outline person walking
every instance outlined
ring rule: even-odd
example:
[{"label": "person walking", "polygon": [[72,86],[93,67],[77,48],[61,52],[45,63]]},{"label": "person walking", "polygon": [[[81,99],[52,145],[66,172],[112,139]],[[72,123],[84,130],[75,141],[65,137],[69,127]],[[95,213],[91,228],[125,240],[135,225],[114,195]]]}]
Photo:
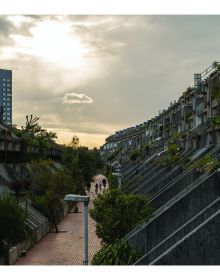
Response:
[{"label": "person walking", "polygon": [[98,186],[99,188],[98,183],[96,183],[95,186],[95,192],[97,195],[98,191]]},{"label": "person walking", "polygon": [[102,179],[102,183],[104,187],[105,190],[107,182],[105,178]]},{"label": "person walking", "polygon": [[87,184],[87,191],[90,192],[91,187],[91,183],[89,181]]}]

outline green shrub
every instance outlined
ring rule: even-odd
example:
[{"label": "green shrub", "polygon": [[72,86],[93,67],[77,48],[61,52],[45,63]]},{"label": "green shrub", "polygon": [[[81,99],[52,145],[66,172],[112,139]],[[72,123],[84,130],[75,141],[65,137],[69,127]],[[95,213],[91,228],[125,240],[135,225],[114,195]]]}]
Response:
[{"label": "green shrub", "polygon": [[118,177],[113,175],[112,176],[112,172],[111,170],[108,174],[107,179],[109,186],[110,189],[117,189],[118,187]]},{"label": "green shrub", "polygon": [[101,249],[95,254],[91,262],[92,265],[131,265],[135,263],[140,257],[140,256],[135,250],[128,242],[123,239],[120,239],[115,241],[115,242],[111,244],[107,244],[103,245]]},{"label": "green shrub", "polygon": [[132,151],[129,157],[130,160],[133,161],[134,161],[141,156],[142,152],[141,154],[141,150],[137,149],[133,151]]},{"label": "green shrub", "polygon": [[24,211],[20,208],[16,201],[14,197],[7,193],[3,194],[1,194],[0,199],[0,255],[1,255],[5,254],[2,252],[3,244],[3,240],[4,240],[10,245],[14,245],[21,242],[25,240],[27,232],[26,231],[25,219],[25,215]]},{"label": "green shrub", "polygon": [[218,161],[211,155],[207,155],[194,162],[193,167],[198,171],[204,173],[209,173],[215,170],[219,167],[219,161]]},{"label": "green shrub", "polygon": [[151,207],[148,204],[148,199],[146,196],[130,194],[123,194],[120,190],[116,189],[108,189],[103,193],[98,195],[94,202],[94,208],[90,210],[90,215],[92,219],[96,221],[96,232],[98,237],[102,239],[104,243],[113,243],[114,241],[123,237],[131,230],[137,225],[146,221],[147,221],[152,211]]},{"label": "green shrub", "polygon": [[218,127],[220,124],[220,115],[215,116],[212,120],[212,123],[213,127]]}]

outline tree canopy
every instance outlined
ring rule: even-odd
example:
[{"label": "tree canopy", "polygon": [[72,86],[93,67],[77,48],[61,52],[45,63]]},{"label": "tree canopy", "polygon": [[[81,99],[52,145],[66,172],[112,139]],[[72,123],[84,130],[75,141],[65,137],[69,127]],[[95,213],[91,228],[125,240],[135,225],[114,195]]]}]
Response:
[{"label": "tree canopy", "polygon": [[36,194],[33,198],[33,206],[48,218],[51,225],[55,227],[56,231],[58,231],[57,226],[58,219],[62,210],[62,206],[64,195],[68,193],[76,193],[76,188],[70,175],[63,169],[58,170],[54,168],[53,161],[39,160],[37,161],[33,161],[31,166],[33,172],[32,179],[33,189],[35,194]]},{"label": "tree canopy", "polygon": [[[19,206],[16,201],[14,197],[13,197],[9,194],[5,193],[0,196],[0,248],[2,248],[2,243],[4,239],[7,242],[12,245],[16,244],[25,240],[26,235],[25,216],[24,212]],[[0,253],[2,253],[1,251],[0,249]]]},{"label": "tree canopy", "polygon": [[90,210],[90,214],[92,218],[96,221],[96,232],[99,238],[101,238],[104,243],[110,244],[114,242],[114,241],[123,237],[138,224],[145,222],[149,217],[152,211],[151,207],[147,204],[149,199],[145,196],[130,194],[123,194],[120,190],[116,189],[108,189],[103,193],[98,195],[98,196],[94,201],[94,208]]}]

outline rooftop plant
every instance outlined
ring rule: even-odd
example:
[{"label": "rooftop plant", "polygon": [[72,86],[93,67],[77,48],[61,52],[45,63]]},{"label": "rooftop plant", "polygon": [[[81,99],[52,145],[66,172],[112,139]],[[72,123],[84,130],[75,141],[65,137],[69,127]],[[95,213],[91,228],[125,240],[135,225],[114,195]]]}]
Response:
[{"label": "rooftop plant", "polygon": [[216,127],[220,125],[220,115],[216,115],[212,120],[212,123],[213,127]]},{"label": "rooftop plant", "polygon": [[212,100],[218,99],[220,96],[220,88],[214,88],[212,91],[211,96]]},{"label": "rooftop plant", "polygon": [[209,173],[215,170],[219,167],[219,161],[218,161],[211,155],[207,155],[194,162],[193,167],[199,172],[205,173]]},{"label": "rooftop plant", "polygon": [[140,149],[136,149],[132,151],[129,158],[131,161],[134,161],[141,156],[142,153]]}]

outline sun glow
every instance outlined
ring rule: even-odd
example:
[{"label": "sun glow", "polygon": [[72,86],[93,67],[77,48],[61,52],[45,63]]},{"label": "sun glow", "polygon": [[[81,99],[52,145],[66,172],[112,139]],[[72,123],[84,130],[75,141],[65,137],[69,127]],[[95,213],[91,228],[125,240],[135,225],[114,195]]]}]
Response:
[{"label": "sun glow", "polygon": [[50,20],[45,20],[47,21],[38,22],[35,26],[30,28],[31,36],[27,36],[18,34],[11,34],[10,36],[13,40],[15,44],[13,48],[6,48],[4,54],[7,58],[14,57],[19,54],[38,57],[45,61],[58,64],[63,67],[80,68],[86,64],[86,57],[89,53],[89,47],[81,42],[80,38],[76,36],[73,32],[71,28],[71,24],[67,22],[62,22]]},{"label": "sun glow", "polygon": [[75,37],[71,32],[70,26],[66,23],[62,23],[50,21],[45,21],[40,23],[35,27],[30,30],[33,35],[32,44],[32,49],[35,54],[51,62],[55,62],[63,64],[63,66],[79,67],[83,65],[84,61],[84,56],[88,53],[88,49],[80,42],[79,38]]}]

